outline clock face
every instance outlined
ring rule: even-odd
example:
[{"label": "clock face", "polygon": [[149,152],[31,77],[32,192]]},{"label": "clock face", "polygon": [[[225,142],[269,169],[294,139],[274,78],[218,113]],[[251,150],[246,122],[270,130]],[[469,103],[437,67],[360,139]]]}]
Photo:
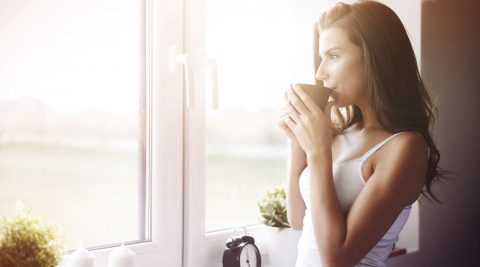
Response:
[{"label": "clock face", "polygon": [[258,267],[260,262],[260,261],[257,248],[252,244],[247,244],[242,247],[242,249],[240,253],[240,267]]}]

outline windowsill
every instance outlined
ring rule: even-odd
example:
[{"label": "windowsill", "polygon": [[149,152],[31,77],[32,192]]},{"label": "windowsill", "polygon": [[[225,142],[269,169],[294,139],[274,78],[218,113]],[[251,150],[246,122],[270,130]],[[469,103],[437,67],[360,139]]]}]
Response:
[{"label": "windowsill", "polygon": [[[398,248],[391,252],[388,258],[391,258],[407,254],[407,250],[404,248]],[[261,255],[262,263],[262,267],[274,267],[269,265],[269,259],[267,254],[263,254]],[[217,267],[222,267],[222,264],[217,265],[219,266],[214,266]]]},{"label": "windowsill", "polygon": [[398,248],[394,250],[390,253],[388,258],[390,258],[403,255],[407,254],[407,249],[405,248]]},{"label": "windowsill", "polygon": [[[391,258],[407,254],[407,249],[403,248],[398,248],[391,252],[388,258]],[[262,266],[265,267],[272,267],[269,265],[269,261],[268,254],[266,253],[262,253],[261,256],[262,262]],[[68,259],[68,255],[67,255],[62,262],[58,267],[65,267],[69,265],[67,263]],[[102,261],[97,262],[97,266],[103,267],[102,266],[107,266],[105,259],[100,260]],[[216,267],[222,267],[222,263],[217,263],[218,264],[214,266]]]},{"label": "windowsill", "polygon": [[[391,258],[407,254],[407,250],[404,248],[399,249],[395,249],[395,250],[391,252],[388,258]],[[262,257],[262,267],[272,267],[274,266],[270,266],[269,263],[268,255],[261,255]],[[223,266],[221,265],[217,266],[219,267]]]},{"label": "windowsill", "polygon": [[[262,263],[262,267],[275,267],[270,265],[268,251],[268,240],[270,239],[267,231],[266,230],[266,226],[262,225],[258,225],[247,228],[250,235],[254,236],[255,240],[255,244],[256,244],[260,251]],[[388,259],[395,257],[404,255],[408,253],[412,253],[416,251],[414,247],[403,247],[397,248],[392,251],[389,255]],[[212,265],[207,265],[210,267],[222,267],[221,256],[222,252],[219,252],[216,263]],[[215,237],[220,240],[226,240],[222,235]]]}]

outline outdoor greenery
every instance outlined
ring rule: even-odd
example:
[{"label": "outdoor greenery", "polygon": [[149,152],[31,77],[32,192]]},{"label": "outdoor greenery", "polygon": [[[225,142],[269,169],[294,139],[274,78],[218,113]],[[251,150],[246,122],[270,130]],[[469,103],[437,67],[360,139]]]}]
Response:
[{"label": "outdoor greenery", "polygon": [[267,193],[258,204],[259,209],[262,216],[264,220],[264,224],[268,226],[282,228],[291,228],[288,222],[286,204],[286,196],[285,192],[283,188],[277,188],[272,192],[267,191]]},{"label": "outdoor greenery", "polygon": [[0,267],[54,267],[58,265],[63,255],[64,245],[62,238],[59,233],[58,226],[44,222],[39,218],[33,216],[31,208],[26,209],[23,204],[17,202],[16,213],[11,217],[3,217],[0,222]]}]

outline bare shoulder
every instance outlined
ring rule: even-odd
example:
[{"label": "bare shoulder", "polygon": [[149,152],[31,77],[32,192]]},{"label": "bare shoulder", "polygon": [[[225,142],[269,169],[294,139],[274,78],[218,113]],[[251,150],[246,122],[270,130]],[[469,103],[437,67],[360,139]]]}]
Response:
[{"label": "bare shoulder", "polygon": [[390,140],[389,145],[388,154],[393,156],[414,157],[418,157],[418,159],[428,159],[428,147],[426,142],[422,136],[418,133],[411,131],[408,132],[405,132],[396,136]]},{"label": "bare shoulder", "polygon": [[[425,180],[428,167],[428,147],[426,142],[423,137],[415,132],[405,132],[394,137],[385,145],[385,149],[377,160],[374,172],[386,174],[396,174],[394,175],[386,175],[393,183],[398,185],[401,184],[407,185],[405,189],[410,188],[410,193],[414,193],[411,198],[412,200],[416,199],[415,192],[423,187]],[[397,179],[399,181],[392,181]]]}]

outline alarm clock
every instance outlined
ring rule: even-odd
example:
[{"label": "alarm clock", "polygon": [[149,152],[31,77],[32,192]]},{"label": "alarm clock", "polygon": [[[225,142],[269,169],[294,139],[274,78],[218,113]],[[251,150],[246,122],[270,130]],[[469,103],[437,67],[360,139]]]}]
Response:
[{"label": "alarm clock", "polygon": [[255,244],[254,238],[250,236],[245,234],[245,235],[230,237],[226,242],[226,247],[223,254],[223,267],[261,267],[261,261],[260,252]]}]

